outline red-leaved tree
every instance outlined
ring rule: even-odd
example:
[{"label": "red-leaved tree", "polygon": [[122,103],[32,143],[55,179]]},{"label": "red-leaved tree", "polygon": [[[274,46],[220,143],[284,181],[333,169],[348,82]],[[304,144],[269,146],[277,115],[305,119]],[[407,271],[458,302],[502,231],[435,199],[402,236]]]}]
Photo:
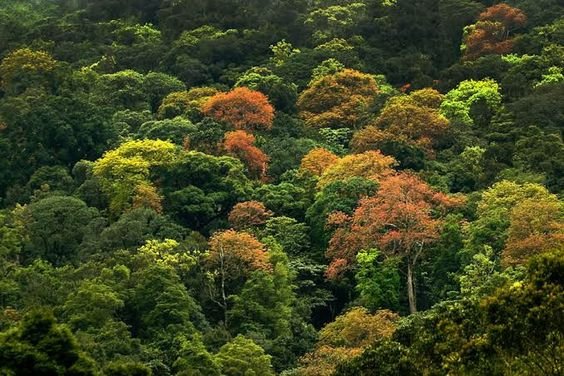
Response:
[{"label": "red-leaved tree", "polygon": [[464,59],[471,60],[485,55],[494,54],[505,54],[510,53],[514,44],[514,40],[509,36],[512,32],[524,26],[528,19],[522,10],[510,6],[504,3],[501,3],[488,8],[479,15],[478,22],[465,28],[464,43]]},{"label": "red-leaved tree", "polygon": [[442,222],[441,216],[447,208],[461,204],[460,200],[435,191],[415,175],[403,172],[381,179],[380,188],[376,195],[362,199],[352,217],[339,213],[333,213],[330,217],[330,223],[338,227],[330,242],[327,255],[332,261],[328,271],[328,278],[336,278],[355,262],[356,254],[362,249],[377,247],[386,255],[402,256],[406,261],[407,269],[407,288],[410,312],[416,312],[414,269],[421,256],[429,245],[438,239]]},{"label": "red-leaved tree", "polygon": [[239,87],[227,93],[219,93],[210,98],[203,106],[203,110],[204,114],[218,121],[227,123],[237,129],[249,130],[258,129],[267,130],[271,128],[274,117],[274,108],[269,102],[267,96],[260,92],[251,90],[245,87]]},{"label": "red-leaved tree", "polygon": [[227,153],[238,158],[243,161],[252,175],[259,178],[265,178],[268,165],[269,158],[267,155],[254,145],[255,141],[255,137],[253,135],[241,130],[229,132],[224,137],[223,147]]}]

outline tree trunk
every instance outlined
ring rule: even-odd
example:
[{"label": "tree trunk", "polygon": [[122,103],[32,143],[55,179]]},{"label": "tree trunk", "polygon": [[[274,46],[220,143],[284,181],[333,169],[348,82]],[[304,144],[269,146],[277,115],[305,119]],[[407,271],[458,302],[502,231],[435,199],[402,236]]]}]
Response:
[{"label": "tree trunk", "polygon": [[224,324],[226,328],[227,326],[227,298],[225,288],[225,275],[224,258],[224,254],[223,247],[220,247],[220,261],[221,285],[222,305],[224,317]]},{"label": "tree trunk", "polygon": [[414,266],[412,261],[409,257],[407,264],[407,287],[408,293],[409,309],[411,314],[417,312],[416,304],[415,289],[413,275],[413,270]]}]

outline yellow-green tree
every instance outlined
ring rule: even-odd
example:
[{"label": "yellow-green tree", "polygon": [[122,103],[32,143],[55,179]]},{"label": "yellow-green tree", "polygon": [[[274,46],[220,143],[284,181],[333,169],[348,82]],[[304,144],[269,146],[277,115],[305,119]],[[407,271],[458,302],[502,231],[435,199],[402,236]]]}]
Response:
[{"label": "yellow-green tree", "polygon": [[132,205],[138,206],[147,206],[157,210],[160,206],[160,200],[158,195],[149,179],[150,168],[169,164],[174,161],[177,150],[176,146],[170,142],[158,140],[137,140],[127,142],[115,149],[107,152],[94,163],[93,174],[100,179],[103,190],[107,192],[110,198],[110,209],[113,214],[119,214]]},{"label": "yellow-green tree", "polygon": [[41,51],[35,51],[28,48],[23,48],[14,51],[7,55],[2,61],[0,65],[0,87],[9,94],[16,94],[20,93],[26,89],[32,87],[47,85],[53,72],[57,66],[57,61],[50,56],[47,52]]}]

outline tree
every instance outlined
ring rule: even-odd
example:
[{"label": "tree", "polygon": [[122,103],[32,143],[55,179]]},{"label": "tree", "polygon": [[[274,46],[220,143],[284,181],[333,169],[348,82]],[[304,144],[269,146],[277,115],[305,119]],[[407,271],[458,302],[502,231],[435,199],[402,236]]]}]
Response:
[{"label": "tree", "polygon": [[[149,169],[159,166],[171,164],[174,160],[176,148],[171,142],[156,140],[126,141],[116,149],[106,152],[103,157],[96,161],[93,168],[94,176],[99,177],[103,190],[110,195],[110,208],[113,214],[120,214],[131,205],[131,199],[143,192],[151,194],[145,196],[146,198],[153,197],[152,202],[161,200],[154,194],[156,193],[149,179]],[[143,201],[139,195],[137,202]]]},{"label": "tree", "polygon": [[307,125],[314,128],[323,128],[327,127],[336,128],[343,127],[358,128],[364,124],[368,117],[369,111],[379,91],[376,81],[372,76],[350,69],[346,69],[331,75],[324,76],[310,84],[308,88],[300,94],[297,104],[301,117],[305,120]]},{"label": "tree", "polygon": [[163,140],[172,142],[183,147],[187,140],[189,140],[191,134],[197,131],[199,129],[192,122],[179,116],[172,119],[156,120],[147,121],[142,124],[137,132],[137,136],[142,139]]},{"label": "tree", "polygon": [[502,55],[510,53],[513,49],[514,45],[514,41],[506,37],[507,33],[505,28],[502,23],[498,22],[485,21],[481,21],[465,28],[464,43],[461,48],[464,54],[464,60],[473,60],[486,55]]},{"label": "tree", "polygon": [[264,245],[251,234],[244,232],[238,232],[234,230],[228,230],[216,233],[209,239],[209,254],[207,258],[206,267],[210,270],[214,272],[213,278],[217,280],[218,285],[219,300],[212,297],[215,303],[221,307],[224,313],[224,325],[227,325],[228,317],[227,318],[230,282],[239,281],[249,276],[255,270],[271,271],[272,267],[268,259],[268,254]]},{"label": "tree", "polygon": [[478,22],[464,29],[464,41],[462,47],[464,54],[464,59],[472,60],[484,55],[493,54],[506,54],[511,52],[514,44],[513,40],[509,38],[511,32],[524,26],[527,20],[526,16],[520,9],[512,7],[504,3],[500,3],[488,8],[479,15]]},{"label": "tree", "polygon": [[150,72],[145,76],[143,81],[144,91],[146,94],[152,111],[155,112],[159,107],[163,98],[164,98],[171,93],[180,92],[185,89],[185,84],[176,78],[166,74],[157,72]]},{"label": "tree", "polygon": [[96,82],[92,99],[97,103],[113,111],[126,109],[137,110],[150,109],[149,99],[145,89],[144,82],[145,78],[142,74],[132,70],[125,70],[114,73],[100,75]]},{"label": "tree", "polygon": [[339,180],[345,180],[354,177],[360,177],[378,182],[381,179],[393,173],[392,167],[395,165],[395,158],[384,155],[378,151],[368,151],[360,154],[347,155],[325,170],[319,179],[318,185],[318,189],[322,189],[332,183]]},{"label": "tree", "polygon": [[460,124],[470,126],[484,124],[484,120],[489,122],[489,118],[500,110],[502,105],[502,99],[499,86],[497,82],[491,79],[486,79],[480,81],[470,80],[466,80],[462,82],[454,89],[448,92],[440,108],[441,113],[456,124]]},{"label": "tree", "polygon": [[466,248],[471,254],[481,250],[485,244],[492,247],[496,256],[499,256],[503,249],[507,240],[508,232],[511,222],[511,211],[520,203],[525,201],[548,202],[556,200],[542,185],[531,183],[520,184],[513,182],[504,180],[495,184],[483,193],[476,212],[478,218],[469,224],[467,229],[468,237],[466,244]]},{"label": "tree", "polygon": [[161,186],[165,196],[164,209],[186,226],[195,230],[213,231],[218,225],[218,221],[223,221],[230,210],[237,202],[249,200],[251,192],[251,183],[244,173],[244,165],[238,160],[228,156],[217,157],[194,151],[190,151],[181,153],[171,164],[158,169],[154,175],[161,177]]},{"label": "tree", "polygon": [[558,375],[562,370],[562,353],[559,349],[563,346],[562,327],[564,320],[562,313],[563,297],[563,289],[561,281],[561,272],[564,265],[564,256],[562,249],[533,258],[529,264],[526,278],[521,282],[514,282],[496,290],[493,294],[483,300],[482,307],[486,321],[484,337],[489,343],[472,343],[464,355],[471,360],[474,351],[482,346],[491,349],[502,365],[505,374],[514,369],[524,370],[527,374]]},{"label": "tree", "polygon": [[429,244],[437,240],[440,233],[441,220],[433,215],[436,209],[455,206],[461,202],[437,192],[416,176],[408,173],[401,173],[382,179],[378,193],[374,196],[363,199],[351,218],[342,213],[334,213],[330,220],[339,226],[330,242],[326,255],[333,261],[327,273],[333,279],[353,264],[358,250],[376,246],[386,255],[400,256],[405,260],[407,267],[407,288],[410,312],[416,312],[414,269]]},{"label": "tree", "polygon": [[355,272],[356,289],[359,294],[358,301],[365,307],[372,310],[385,308],[395,310],[399,309],[400,285],[400,277],[398,269],[400,259],[392,257],[388,258],[382,258],[378,250],[373,249],[366,251],[360,251],[355,258],[359,269]]},{"label": "tree", "polygon": [[[107,51],[105,56],[112,56],[106,62],[112,65],[113,70],[132,69],[144,73],[149,72],[148,75],[156,75],[157,80],[160,81],[159,76],[163,77],[163,83],[169,81],[164,74],[155,71],[159,69],[159,62],[162,55],[166,52],[167,48],[163,40],[160,30],[152,24],[148,23],[134,23],[138,20],[129,19],[128,21],[117,16],[110,21],[108,26],[111,30],[111,34],[112,42]],[[103,1],[96,4],[99,8],[95,12],[94,16],[97,17],[112,6],[107,4],[109,0]],[[142,4],[147,7],[138,11],[142,12],[152,7],[149,3]],[[121,17],[129,17],[125,15]]]},{"label": "tree", "polygon": [[314,351],[304,356],[300,362],[299,374],[305,376],[315,375],[326,376],[333,374],[338,364],[362,354],[363,350],[376,341],[390,337],[394,332],[399,316],[391,311],[383,310],[370,314],[364,307],[355,307],[336,318],[334,322],[327,324],[319,333],[319,340]]},{"label": "tree", "polygon": [[106,323],[115,319],[118,311],[124,308],[124,300],[120,298],[119,293],[115,291],[102,280],[84,280],[75,292],[71,293],[67,298],[63,307],[64,311],[64,315],[67,319],[70,327],[75,331],[79,330],[86,331],[98,331],[102,329]]},{"label": "tree", "polygon": [[244,230],[242,229],[257,227],[265,224],[269,218],[274,214],[266,208],[263,203],[256,201],[246,201],[235,205],[228,216],[228,221],[233,228],[237,230]]},{"label": "tree", "polygon": [[300,169],[311,173],[316,176],[321,176],[326,169],[337,163],[339,159],[336,155],[324,148],[314,148],[307,154],[303,157],[301,162]]},{"label": "tree", "polygon": [[202,87],[198,88],[192,88],[187,91],[182,91],[169,93],[162,101],[157,112],[159,118],[174,118],[178,116],[185,115],[194,121],[202,117],[202,107],[209,99],[218,93],[217,89],[209,87]]},{"label": "tree", "polygon": [[501,22],[506,29],[507,34],[516,29],[523,27],[527,21],[527,17],[521,9],[513,7],[505,3],[500,3],[488,8],[479,15],[478,20],[481,21]]},{"label": "tree", "polygon": [[[201,311],[201,307],[188,292],[175,269],[166,262],[157,262],[149,263],[145,259],[139,266],[132,265],[132,269],[130,276],[131,289],[125,301],[124,314],[125,321],[131,325],[131,331],[141,338],[148,339],[155,341],[163,336],[174,337],[180,335],[193,335],[199,329],[206,326],[207,322]],[[176,354],[170,349],[166,349],[171,356],[169,363],[173,363]]]},{"label": "tree", "polygon": [[[378,342],[364,351],[361,355],[343,363],[339,363],[334,376],[363,376],[378,375],[401,376],[419,376],[423,375],[423,367],[416,363],[413,356],[406,347],[392,340],[384,340]],[[429,368],[426,365],[425,369]]]},{"label": "tree", "polygon": [[135,362],[131,361],[116,361],[109,364],[104,370],[104,375],[109,376],[151,376],[152,372],[150,368],[140,363]]},{"label": "tree", "polygon": [[100,157],[104,151],[113,146],[117,138],[116,129],[109,123],[106,113],[82,94],[54,96],[38,92],[29,92],[16,97],[6,97],[0,104],[0,114],[2,118],[3,129],[0,133],[0,158],[3,166],[0,170],[0,187],[5,188],[13,183],[25,184],[36,169],[45,166],[61,165],[69,168],[82,159],[93,160]]},{"label": "tree", "polygon": [[[301,160],[311,149],[318,146],[318,142],[308,138],[291,138],[284,135],[279,137],[273,137],[266,140],[262,147],[270,159],[268,174],[273,181],[281,181],[282,177],[286,172],[295,170],[299,168]],[[277,130],[284,132],[288,132],[285,130]]]},{"label": "tree", "polygon": [[515,265],[524,264],[533,256],[547,251],[563,249],[564,245],[564,207],[563,203],[559,201],[557,197],[552,195],[536,199],[530,199],[519,202],[511,211],[510,222],[506,244],[502,254],[502,260],[505,265]]},{"label": "tree", "polygon": [[24,216],[28,242],[25,246],[25,254],[29,259],[40,257],[56,265],[60,265],[75,260],[79,252],[79,247],[87,234],[89,224],[99,215],[97,210],[89,207],[82,201],[74,197],[62,196],[51,196],[30,204],[26,207]]},{"label": "tree", "polygon": [[92,376],[96,375],[95,363],[81,351],[75,338],[68,328],[56,323],[52,313],[36,309],[26,315],[19,325],[0,334],[0,372],[9,375],[61,375]]},{"label": "tree", "polygon": [[280,246],[271,238],[264,238],[269,248],[269,260],[272,265],[272,272],[255,271],[245,283],[239,294],[233,297],[233,306],[228,313],[231,331],[252,338],[273,357],[273,364],[276,369],[286,369],[295,356],[292,352],[294,336],[301,334],[292,332],[292,326],[301,324],[302,330],[307,330],[306,323],[294,312],[295,298],[293,282],[294,276],[290,270],[288,257]]},{"label": "tree", "polygon": [[258,187],[253,194],[253,198],[264,203],[266,207],[278,215],[282,215],[298,219],[303,218],[305,213],[311,202],[311,194],[307,189],[299,184],[295,184],[288,182],[283,182],[279,184],[268,184]]},{"label": "tree", "polygon": [[311,235],[314,245],[319,249],[325,250],[332,235],[332,230],[327,225],[327,221],[329,214],[338,211],[351,215],[357,206],[360,199],[372,195],[376,192],[378,185],[376,182],[360,177],[355,177],[345,180],[338,180],[329,184],[325,187],[316,195],[314,203],[308,207],[306,214],[306,221],[311,228]]},{"label": "tree", "polygon": [[203,106],[204,115],[214,118],[215,120],[227,123],[236,129],[245,130],[261,129],[268,130],[272,127],[272,123],[274,118],[274,109],[264,94],[244,87],[239,87],[227,93],[219,93],[210,98]]},{"label": "tree", "polygon": [[220,367],[216,357],[209,352],[204,345],[200,335],[196,334],[189,340],[183,340],[179,353],[178,359],[174,362],[173,367],[174,370],[178,376],[221,376]]},{"label": "tree", "polygon": [[443,97],[437,92],[428,89],[414,92],[407,97],[395,97],[389,100],[373,124],[355,133],[351,144],[354,151],[359,152],[370,150],[380,150],[390,153],[385,147],[391,142],[403,144],[424,150],[428,155],[432,155],[434,149],[439,145],[449,129],[449,122],[438,110]]},{"label": "tree", "polygon": [[7,93],[11,95],[17,95],[27,90],[38,86],[42,86],[49,90],[54,77],[53,73],[57,67],[58,63],[51,55],[43,51],[34,51],[28,48],[23,48],[13,51],[5,56],[0,65],[0,87]]},{"label": "tree", "polygon": [[130,210],[121,215],[118,220],[112,223],[101,231],[102,232],[93,239],[89,239],[82,247],[86,250],[97,251],[103,250],[110,251],[120,249],[124,249],[133,250],[144,244],[148,240],[158,240],[173,239],[179,241],[183,240],[187,234],[187,230],[174,222],[167,216],[160,214],[149,208],[140,207],[135,209]]},{"label": "tree", "polygon": [[331,5],[326,7],[313,9],[308,15],[305,21],[305,24],[312,27],[314,31],[313,38],[318,42],[323,42],[335,38],[346,38],[351,36],[353,30],[357,26],[364,15],[366,8],[366,4],[362,2],[354,2],[344,5]]},{"label": "tree", "polygon": [[283,217],[274,217],[267,220],[266,225],[263,232],[265,236],[271,236],[277,241],[286,253],[292,256],[298,256],[302,255],[309,250],[310,243],[309,236],[309,228],[303,223],[298,222],[295,218]]},{"label": "tree", "polygon": [[257,345],[250,339],[246,338],[241,335],[239,335],[230,342],[221,347],[216,357],[217,362],[219,363],[222,374],[229,376],[274,376],[271,364],[271,356],[265,354],[263,349]]},{"label": "tree", "polygon": [[265,178],[268,166],[269,157],[254,145],[255,141],[255,137],[251,134],[241,130],[226,133],[223,145],[224,149],[230,154],[242,160],[246,165],[251,175],[261,178]]},{"label": "tree", "polygon": [[288,83],[280,77],[274,74],[269,70],[265,68],[254,67],[249,70],[239,77],[234,87],[246,87],[252,90],[258,91],[266,95],[274,107],[278,110],[290,113],[295,112],[295,103],[297,99],[297,86],[293,83]]}]

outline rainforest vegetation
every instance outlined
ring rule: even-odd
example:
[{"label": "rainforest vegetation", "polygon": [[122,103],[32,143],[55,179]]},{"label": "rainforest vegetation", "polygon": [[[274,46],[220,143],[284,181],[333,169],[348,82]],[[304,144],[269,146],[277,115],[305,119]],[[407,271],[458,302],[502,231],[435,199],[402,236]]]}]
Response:
[{"label": "rainforest vegetation", "polygon": [[560,0],[183,0],[0,0],[0,376],[355,376],[359,375],[438,376],[564,375],[564,3]]}]

